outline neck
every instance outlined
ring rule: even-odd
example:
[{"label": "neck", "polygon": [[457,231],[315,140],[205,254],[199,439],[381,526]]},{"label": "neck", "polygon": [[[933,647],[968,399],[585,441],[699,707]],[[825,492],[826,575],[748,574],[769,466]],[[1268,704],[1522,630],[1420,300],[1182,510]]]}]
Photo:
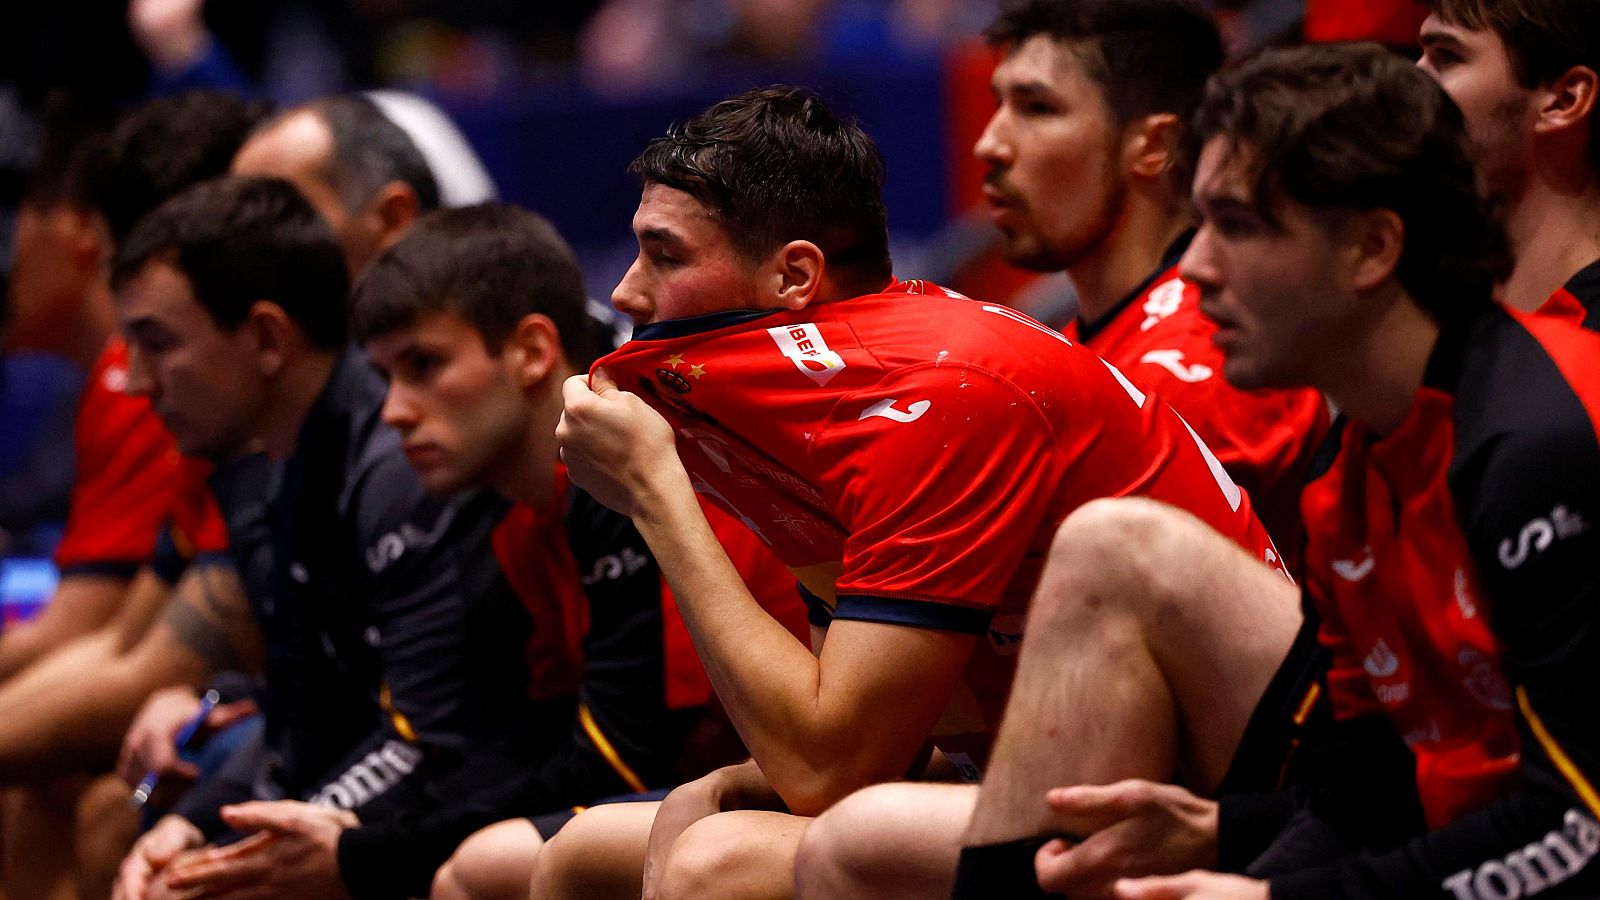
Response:
[{"label": "neck", "polygon": [[327,384],[339,359],[339,354],[320,350],[313,350],[286,363],[275,381],[270,399],[260,420],[262,426],[260,432],[263,448],[268,454],[278,459],[288,458],[293,453],[306,417]]},{"label": "neck", "polygon": [[1600,180],[1591,173],[1585,178],[1563,185],[1535,178],[1508,211],[1507,230],[1516,258],[1512,274],[1501,287],[1500,299],[1507,305],[1526,312],[1537,309],[1574,274],[1600,257]]},{"label": "neck", "polygon": [[560,387],[574,372],[569,368],[563,367],[553,371],[529,392],[529,412],[522,440],[514,449],[504,473],[494,479],[494,487],[504,495],[517,502],[528,504],[541,513],[548,511],[554,501],[555,470],[560,457],[555,434],[563,409]]},{"label": "neck", "polygon": [[1187,217],[1173,213],[1152,200],[1129,196],[1123,221],[1117,223],[1100,248],[1068,266],[1067,271],[1079,296],[1079,318],[1085,322],[1095,322],[1109,313],[1140,284],[1149,277],[1163,261],[1166,250],[1190,224]]},{"label": "neck", "polygon": [[1322,356],[1334,367],[1317,384],[1342,411],[1384,436],[1394,431],[1404,421],[1423,382],[1428,362],[1439,337],[1439,326],[1397,286],[1392,285],[1392,299],[1372,321],[1352,332],[1344,346],[1332,348]]}]

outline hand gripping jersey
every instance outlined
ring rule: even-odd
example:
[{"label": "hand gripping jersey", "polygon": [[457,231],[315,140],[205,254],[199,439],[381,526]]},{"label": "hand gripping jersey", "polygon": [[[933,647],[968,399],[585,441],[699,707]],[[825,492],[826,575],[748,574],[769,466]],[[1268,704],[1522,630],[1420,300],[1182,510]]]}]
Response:
[{"label": "hand gripping jersey", "polygon": [[146,398],[127,395],[127,349],[120,337],[109,341],[89,374],[75,424],[75,477],[66,527],[55,561],[63,574],[102,574],[128,578],[153,556],[160,530],[172,510],[180,458],[172,439],[152,410]]},{"label": "hand gripping jersey", "polygon": [[1211,341],[1217,327],[1199,312],[1199,289],[1179,278],[1176,262],[1188,243],[1188,234],[1170,249],[1162,268],[1096,323],[1073,320],[1063,330],[1064,336],[1089,348],[1123,372],[1138,388],[1155,393],[1177,410],[1203,439],[1236,482],[1248,492],[1258,516],[1286,556],[1285,567],[1297,572],[1300,540],[1299,495],[1312,458],[1328,427],[1328,407],[1320,392],[1309,389],[1245,391],[1232,387],[1223,376],[1223,352]]},{"label": "hand gripping jersey", "polygon": [[649,325],[636,330],[633,340],[598,363],[623,389],[639,393],[674,425],[682,459],[698,491],[727,509],[762,539],[836,618],[944,629],[983,636],[933,738],[945,753],[982,762],[1003,709],[1022,635],[1024,614],[1057,525],[1077,506],[1098,497],[1143,495],[1184,507],[1264,560],[1277,557],[1246,498],[1190,427],[1159,399],[1138,389],[1108,364],[1031,319],[1004,307],[975,302],[925,282],[893,282],[880,293],[791,311],[734,311]]},{"label": "hand gripping jersey", "polygon": [[1595,330],[1600,330],[1600,260],[1596,260],[1572,276],[1561,288],[1557,289],[1538,311]]},{"label": "hand gripping jersey", "polygon": [[[1274,898],[1352,896],[1488,898],[1597,895],[1600,884],[1591,861],[1600,848],[1600,801],[1592,780],[1600,770],[1600,682],[1594,669],[1600,657],[1600,492],[1600,335],[1545,316],[1526,317],[1496,308],[1466,327],[1442,335],[1412,409],[1397,430],[1381,438],[1355,422],[1343,428],[1333,466],[1306,489],[1306,592],[1323,620],[1321,638],[1331,651],[1330,697],[1335,716],[1345,724],[1385,716],[1415,756],[1415,782],[1430,833],[1397,850],[1273,880]],[[1383,808],[1390,796],[1360,796],[1361,777],[1345,778],[1343,803]]]}]

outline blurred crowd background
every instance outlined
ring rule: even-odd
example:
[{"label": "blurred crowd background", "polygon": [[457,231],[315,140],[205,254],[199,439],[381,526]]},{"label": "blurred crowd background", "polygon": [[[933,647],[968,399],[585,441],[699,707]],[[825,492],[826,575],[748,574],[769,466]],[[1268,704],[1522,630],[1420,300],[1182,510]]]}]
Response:
[{"label": "blurred crowd background", "polygon": [[[64,149],[144,99],[193,87],[224,87],[284,105],[342,91],[393,88],[429,99],[455,121],[499,196],[547,215],[571,241],[584,264],[591,294],[603,301],[636,252],[628,227],[639,189],[625,168],[648,137],[727,94],[761,83],[794,82],[815,88],[861,121],[882,147],[888,163],[887,199],[897,271],[1019,306],[1047,321],[1063,322],[1074,306],[1066,276],[1036,276],[1008,269],[990,251],[994,230],[976,213],[982,172],[969,151],[993,108],[987,78],[994,59],[978,32],[994,13],[994,0],[213,0],[13,0],[0,33],[0,274],[12,267],[18,199],[38,170],[62,159]],[[0,603],[8,619],[22,615],[54,585],[48,557],[65,511],[72,473],[71,423],[84,372],[49,353],[0,350]],[[1235,55],[1277,42],[1362,37],[1409,44],[1422,15],[1409,0],[1209,0]]]}]

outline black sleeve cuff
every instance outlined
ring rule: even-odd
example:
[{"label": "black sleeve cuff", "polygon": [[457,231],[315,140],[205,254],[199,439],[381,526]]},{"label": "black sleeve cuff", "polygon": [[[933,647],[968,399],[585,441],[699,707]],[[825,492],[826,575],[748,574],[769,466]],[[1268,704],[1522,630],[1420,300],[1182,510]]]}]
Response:
[{"label": "black sleeve cuff", "polygon": [[826,628],[831,624],[833,617],[833,612],[822,599],[810,591],[802,584],[797,584],[797,589],[807,609],[808,621],[810,625],[820,628]]},{"label": "black sleeve cuff", "polygon": [[430,895],[433,876],[445,860],[432,860],[433,854],[419,854],[406,844],[400,829],[391,827],[392,821],[346,829],[340,836],[336,852],[342,880],[353,900],[404,900],[411,897],[424,897]]},{"label": "black sleeve cuff", "polygon": [[982,636],[987,634],[993,611],[936,602],[902,598],[861,595],[844,595],[839,597],[833,615],[833,619],[865,621],[925,628]]},{"label": "black sleeve cuff", "polygon": [[1286,825],[1292,816],[1295,808],[1294,800],[1288,793],[1225,796],[1220,799],[1218,811],[1218,867],[1221,872],[1241,872],[1263,852]]}]

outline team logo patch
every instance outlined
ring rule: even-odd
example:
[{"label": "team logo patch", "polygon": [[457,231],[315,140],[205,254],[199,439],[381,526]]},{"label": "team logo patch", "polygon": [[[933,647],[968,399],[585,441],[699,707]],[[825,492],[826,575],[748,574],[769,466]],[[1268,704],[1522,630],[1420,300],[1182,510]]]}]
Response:
[{"label": "team logo patch", "polygon": [[829,348],[819,328],[813,323],[801,323],[796,325],[780,326],[767,329],[768,334],[772,337],[784,355],[792,361],[799,371],[820,386],[824,386],[847,366],[841,356]]},{"label": "team logo patch", "polygon": [[692,389],[692,385],[687,378],[667,368],[659,368],[654,371],[660,383],[678,394],[688,394]]}]

